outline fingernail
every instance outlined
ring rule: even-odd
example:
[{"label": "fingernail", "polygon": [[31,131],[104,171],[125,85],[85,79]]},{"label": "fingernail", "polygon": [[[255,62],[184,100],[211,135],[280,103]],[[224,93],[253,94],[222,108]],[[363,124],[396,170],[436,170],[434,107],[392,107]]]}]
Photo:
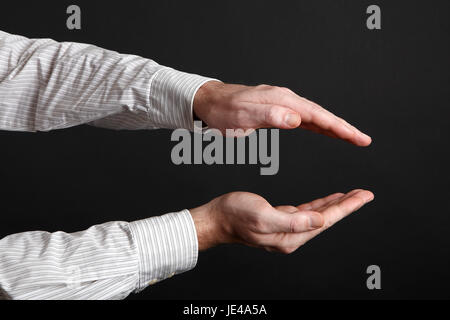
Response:
[{"label": "fingernail", "polygon": [[322,217],[316,214],[313,215],[310,215],[309,218],[310,227],[313,229],[315,229],[323,226],[323,221]]},{"label": "fingernail", "polygon": [[285,123],[290,127],[297,127],[299,124],[300,119],[298,114],[292,113],[288,113],[285,117]]}]

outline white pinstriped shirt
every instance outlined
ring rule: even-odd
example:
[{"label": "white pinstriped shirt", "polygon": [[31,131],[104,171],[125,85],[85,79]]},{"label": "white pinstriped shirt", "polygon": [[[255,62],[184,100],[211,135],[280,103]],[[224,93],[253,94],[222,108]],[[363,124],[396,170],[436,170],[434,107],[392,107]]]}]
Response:
[{"label": "white pinstriped shirt", "polygon": [[[197,91],[204,83],[213,79],[186,73],[162,66],[151,60],[132,55],[125,55],[102,49],[93,45],[65,42],[59,43],[49,39],[29,39],[0,31],[0,130],[27,131],[46,131],[85,124],[114,129],[127,129],[182,128],[193,129],[193,100]],[[195,267],[198,254],[198,244],[195,226],[188,210],[177,212],[130,223],[124,222],[111,222],[91,227],[86,231],[69,234],[61,232],[52,233],[37,231],[10,235],[0,240],[0,297],[11,299],[123,299],[132,292],[138,292],[152,284]]]}]

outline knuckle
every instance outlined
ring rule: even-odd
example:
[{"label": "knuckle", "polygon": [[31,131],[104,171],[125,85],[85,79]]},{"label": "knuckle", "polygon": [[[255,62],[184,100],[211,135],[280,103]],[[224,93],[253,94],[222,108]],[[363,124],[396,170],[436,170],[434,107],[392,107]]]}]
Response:
[{"label": "knuckle", "polygon": [[264,199],[260,198],[253,201],[252,202],[252,206],[255,211],[258,212],[258,216],[262,218],[267,212],[268,214],[268,209],[269,211],[271,207],[270,204]]},{"label": "knuckle", "polygon": [[256,89],[265,90],[269,89],[272,87],[269,85],[265,84],[261,84],[257,86],[256,85]]},{"label": "knuckle", "polygon": [[267,108],[265,116],[266,122],[269,124],[275,123],[277,118],[277,108],[273,106]]},{"label": "knuckle", "polygon": [[298,232],[303,230],[307,230],[307,222],[305,217],[293,217],[290,222],[290,232],[293,233]]},{"label": "knuckle", "polygon": [[285,93],[285,89],[284,91],[282,87],[274,86],[273,86],[269,89],[273,92],[277,94],[281,94]]},{"label": "knuckle", "polygon": [[282,87],[273,87],[270,89],[270,93],[273,99],[276,99],[277,103],[278,104],[285,105],[289,105],[290,103],[290,94],[288,94],[289,90],[288,92],[289,89]]},{"label": "knuckle", "polygon": [[292,219],[290,221],[289,230],[292,234],[296,229],[297,225],[297,223],[295,219]]},{"label": "knuckle", "polygon": [[281,89],[285,92],[290,94],[294,93],[292,90],[286,87],[281,87]]}]

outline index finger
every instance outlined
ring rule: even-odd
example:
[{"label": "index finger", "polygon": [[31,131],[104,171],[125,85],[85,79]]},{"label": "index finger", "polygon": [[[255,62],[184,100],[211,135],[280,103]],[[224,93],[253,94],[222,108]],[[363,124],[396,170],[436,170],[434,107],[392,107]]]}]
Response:
[{"label": "index finger", "polygon": [[368,146],[371,142],[371,138],[344,120],[317,104],[292,92],[291,94],[287,94],[285,100],[289,107],[299,113],[302,120],[302,127],[318,132],[322,132],[330,136],[334,136],[352,143],[359,146]]},{"label": "index finger", "polygon": [[348,197],[344,196],[335,203],[325,208],[321,212],[325,220],[324,229],[326,229],[330,227],[350,214],[358,210],[364,205],[369,202],[373,200],[374,196],[372,192],[365,190],[355,190],[350,192]]},{"label": "index finger", "polygon": [[326,230],[353,212],[355,212],[367,203],[373,200],[374,196],[370,191],[362,190],[354,190],[346,195],[336,200],[336,202],[332,201],[332,204],[318,211],[321,213],[324,219],[324,224],[321,228],[314,230],[298,234],[292,234],[286,235],[285,240],[292,246],[300,246],[312,239],[322,232]]}]

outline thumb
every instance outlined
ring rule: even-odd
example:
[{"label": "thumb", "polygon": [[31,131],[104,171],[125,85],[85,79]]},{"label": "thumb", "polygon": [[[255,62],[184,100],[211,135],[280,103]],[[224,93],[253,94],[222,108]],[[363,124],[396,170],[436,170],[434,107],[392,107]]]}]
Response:
[{"label": "thumb", "polygon": [[268,217],[269,222],[271,227],[270,228],[269,233],[298,233],[305,232],[317,229],[324,225],[324,220],[323,216],[319,213],[314,211],[300,211],[289,213],[273,208],[272,213]]},{"label": "thumb", "polygon": [[297,128],[301,123],[301,118],[299,114],[291,109],[284,107],[276,105],[263,105],[263,108],[259,104],[257,108],[258,112],[258,119],[262,127],[270,127],[284,129],[290,129]]}]

